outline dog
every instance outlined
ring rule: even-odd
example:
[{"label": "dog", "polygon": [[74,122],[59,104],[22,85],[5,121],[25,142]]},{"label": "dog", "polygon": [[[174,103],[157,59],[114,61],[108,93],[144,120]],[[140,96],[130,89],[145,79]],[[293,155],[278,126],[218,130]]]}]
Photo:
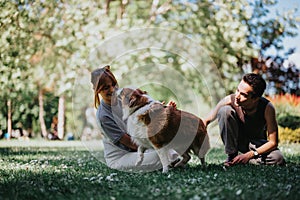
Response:
[{"label": "dog", "polygon": [[203,122],[200,118],[190,113],[178,109],[173,106],[167,106],[149,96],[146,92],[139,89],[124,88],[119,91],[117,96],[121,100],[123,115],[123,120],[127,120],[127,130],[132,139],[138,146],[139,159],[137,159],[136,166],[142,163],[144,151],[149,148],[153,148],[156,150],[161,162],[163,166],[163,173],[168,172],[169,168],[168,152],[172,149],[182,155],[182,160],[176,165],[185,164],[190,160],[191,156],[189,155],[191,151],[200,159],[202,165],[205,165],[205,155],[208,151],[210,147],[208,134]]}]

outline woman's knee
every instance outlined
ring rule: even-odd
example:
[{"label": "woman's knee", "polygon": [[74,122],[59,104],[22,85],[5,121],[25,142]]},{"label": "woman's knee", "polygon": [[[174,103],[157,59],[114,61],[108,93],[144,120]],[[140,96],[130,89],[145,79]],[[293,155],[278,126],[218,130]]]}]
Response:
[{"label": "woman's knee", "polygon": [[105,163],[107,167],[108,167],[112,169],[120,170],[121,168],[121,167],[118,163],[118,162],[108,159],[104,160],[107,161]]}]

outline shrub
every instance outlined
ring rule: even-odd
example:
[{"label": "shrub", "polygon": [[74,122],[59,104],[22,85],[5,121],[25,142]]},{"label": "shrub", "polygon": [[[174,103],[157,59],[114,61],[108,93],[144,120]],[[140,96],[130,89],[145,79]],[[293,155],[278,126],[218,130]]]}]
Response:
[{"label": "shrub", "polygon": [[300,128],[300,97],[295,95],[287,94],[283,95],[276,95],[271,97],[267,97],[272,103],[274,106],[276,110],[276,115],[278,122],[278,124],[282,127],[292,129],[296,129]]},{"label": "shrub", "polygon": [[278,124],[283,127],[285,128],[286,127],[294,130],[298,128],[300,128],[300,116],[298,116],[287,114],[282,114],[278,116]]},{"label": "shrub", "polygon": [[267,97],[272,103],[276,109],[277,118],[280,115],[288,114],[296,116],[300,116],[300,97],[295,95],[285,94],[287,95],[276,95],[271,97]]},{"label": "shrub", "polygon": [[300,128],[298,128],[294,130],[291,129],[286,127],[287,128],[279,127],[279,138],[280,142],[287,143],[300,143]]}]

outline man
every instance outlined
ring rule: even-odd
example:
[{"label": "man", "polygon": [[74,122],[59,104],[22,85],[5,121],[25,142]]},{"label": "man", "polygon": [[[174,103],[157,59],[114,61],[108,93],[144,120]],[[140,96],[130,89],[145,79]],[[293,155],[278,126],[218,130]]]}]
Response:
[{"label": "man", "polygon": [[[224,164],[228,166],[234,165],[239,163],[268,164],[276,164],[280,165],[285,163],[282,153],[277,149],[278,141],[278,127],[276,119],[275,110],[274,106],[267,99],[262,96],[266,87],[266,83],[262,77],[254,73],[250,73],[243,76],[242,80],[239,84],[236,93],[229,95],[222,99],[212,111],[208,115],[203,121],[206,126],[211,122],[218,118],[219,127],[222,140],[225,146],[225,152],[228,156],[228,157]],[[237,153],[241,151],[241,155]]]}]

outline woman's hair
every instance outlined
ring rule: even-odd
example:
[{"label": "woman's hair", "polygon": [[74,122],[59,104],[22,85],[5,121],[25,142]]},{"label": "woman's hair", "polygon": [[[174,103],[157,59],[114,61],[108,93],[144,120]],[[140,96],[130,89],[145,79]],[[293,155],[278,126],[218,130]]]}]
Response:
[{"label": "woman's hair", "polygon": [[95,69],[97,70],[92,71],[91,76],[91,82],[93,86],[94,94],[94,106],[97,108],[100,104],[100,102],[99,95],[98,95],[105,85],[105,78],[109,77],[112,81],[114,83],[112,84],[117,86],[118,84],[116,79],[112,72],[110,70],[110,66],[107,65],[107,66],[101,68]]},{"label": "woman's hair", "polygon": [[254,73],[248,73],[243,76],[243,81],[250,85],[253,89],[252,96],[252,98],[259,97],[261,97],[263,94],[266,88],[266,83],[264,79],[259,75]]}]

